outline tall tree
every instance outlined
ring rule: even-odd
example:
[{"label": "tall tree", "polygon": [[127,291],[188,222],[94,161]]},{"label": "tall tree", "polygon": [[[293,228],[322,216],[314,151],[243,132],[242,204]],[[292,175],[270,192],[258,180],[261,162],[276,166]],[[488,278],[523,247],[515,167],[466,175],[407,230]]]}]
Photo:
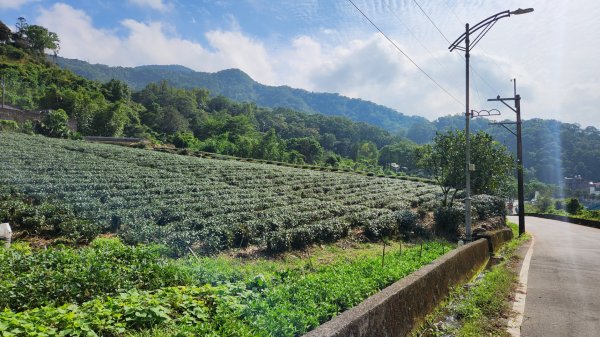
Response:
[{"label": "tall tree", "polygon": [[9,27],[5,25],[1,20],[0,23],[0,44],[6,44],[10,42],[11,37],[12,33]]},{"label": "tall tree", "polygon": [[36,25],[29,25],[24,30],[25,35],[26,39],[29,43],[29,47],[32,51],[34,53],[38,55],[43,55],[46,49],[52,50],[56,56],[60,48],[59,43],[59,38],[57,34],[49,31],[44,27]]},{"label": "tall tree", "polygon": [[[450,131],[443,133],[437,133],[432,144],[424,145],[419,152],[419,166],[435,179],[442,191],[443,195],[442,206],[451,206],[458,191],[465,188],[465,157],[466,139],[464,131]],[[512,156],[505,147],[493,140],[489,134],[479,132],[471,136],[471,162],[475,164],[476,168],[471,175],[471,189],[474,194],[502,194],[511,180],[511,175],[514,168],[514,162]]]}]

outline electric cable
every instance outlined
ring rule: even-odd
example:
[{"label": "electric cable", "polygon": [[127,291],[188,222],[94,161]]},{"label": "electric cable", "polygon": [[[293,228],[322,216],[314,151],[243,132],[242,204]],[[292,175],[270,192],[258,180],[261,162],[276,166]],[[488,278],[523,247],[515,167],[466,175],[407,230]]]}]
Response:
[{"label": "electric cable", "polygon": [[443,91],[451,98],[463,107],[463,103],[461,102],[447,90],[440,85],[436,80],[423,69],[406,53],[386,34],[351,0],[348,0],[361,14],[374,28],[378,31],[401,53],[418,69],[438,87]]}]

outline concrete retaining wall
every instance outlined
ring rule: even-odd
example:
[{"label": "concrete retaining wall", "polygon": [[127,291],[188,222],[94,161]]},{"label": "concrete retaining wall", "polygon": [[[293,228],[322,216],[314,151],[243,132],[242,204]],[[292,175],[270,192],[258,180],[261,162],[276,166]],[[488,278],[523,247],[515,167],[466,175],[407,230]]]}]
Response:
[{"label": "concrete retaining wall", "polygon": [[474,236],[474,239],[484,238],[488,241],[488,249],[490,253],[496,253],[505,242],[512,240],[513,236],[512,230],[509,227],[504,229],[482,233]]},{"label": "concrete retaining wall", "polygon": [[458,248],[388,287],[364,301],[357,306],[343,313],[308,333],[305,337],[325,336],[330,337],[377,337],[381,336],[391,337],[404,336],[410,333],[448,294],[451,288],[470,279],[479,270],[484,266],[489,257],[488,243],[484,238]]},{"label": "concrete retaining wall", "polygon": [[372,296],[355,307],[342,313],[308,333],[303,337],[392,337],[405,336],[422,323],[424,319],[449,293],[452,288],[471,279],[487,262],[491,252],[496,252],[503,243],[512,239],[512,232],[509,228],[492,232],[484,233],[485,237],[456,249]]}]

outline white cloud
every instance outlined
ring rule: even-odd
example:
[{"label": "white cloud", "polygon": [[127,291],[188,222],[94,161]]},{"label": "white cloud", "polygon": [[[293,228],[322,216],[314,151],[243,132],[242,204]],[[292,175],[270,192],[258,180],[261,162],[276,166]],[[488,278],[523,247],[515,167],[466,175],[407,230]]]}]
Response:
[{"label": "white cloud", "polygon": [[142,7],[149,7],[156,10],[163,11],[167,11],[171,9],[171,5],[167,4],[164,3],[163,0],[128,0],[128,2]]},{"label": "white cloud", "polygon": [[206,33],[206,37],[210,44],[211,50],[196,42],[167,34],[168,28],[159,22],[144,23],[130,19],[123,20],[120,25],[128,31],[125,37],[118,37],[114,31],[102,30],[94,27],[91,19],[85,12],[73,8],[66,4],[56,4],[47,10],[43,9],[37,21],[58,34],[61,40],[61,56],[80,59],[95,63],[100,63],[115,66],[133,66],[153,64],[180,64],[196,70],[213,72],[228,68],[240,68],[255,79],[267,84],[273,84],[275,79],[266,50],[262,44],[238,32],[211,31]]},{"label": "white cloud", "polygon": [[2,0],[0,3],[0,9],[18,9],[22,6],[26,4],[37,0]]},{"label": "white cloud", "polygon": [[58,3],[53,6],[49,9],[42,9],[40,15],[37,20],[40,24],[55,32],[59,35],[61,48],[60,54],[66,57],[79,58],[83,60],[94,62],[103,62],[113,59],[118,52],[122,42],[111,32],[97,29],[92,26],[91,18],[83,11],[77,10],[66,4]]}]

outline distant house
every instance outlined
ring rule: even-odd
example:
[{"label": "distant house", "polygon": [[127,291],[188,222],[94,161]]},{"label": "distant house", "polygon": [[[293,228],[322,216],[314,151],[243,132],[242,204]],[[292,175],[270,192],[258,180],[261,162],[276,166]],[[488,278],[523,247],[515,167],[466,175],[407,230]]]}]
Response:
[{"label": "distant house", "polygon": [[573,191],[583,191],[587,192],[589,189],[589,181],[585,181],[582,177],[581,175],[575,175],[572,177],[564,177],[564,184],[565,188],[570,190]]},{"label": "distant house", "polygon": [[[36,110],[34,111],[22,110],[16,107],[9,105],[5,104],[0,106],[0,119],[11,120],[15,121],[20,124],[21,124],[28,120],[35,121],[41,121],[45,114],[49,113],[52,110]],[[74,131],[77,131],[77,122],[71,118],[68,122],[69,128]]]},{"label": "distant house", "polygon": [[591,182],[589,184],[589,191],[590,195],[599,196],[600,196],[600,182],[595,182],[597,183]]}]

